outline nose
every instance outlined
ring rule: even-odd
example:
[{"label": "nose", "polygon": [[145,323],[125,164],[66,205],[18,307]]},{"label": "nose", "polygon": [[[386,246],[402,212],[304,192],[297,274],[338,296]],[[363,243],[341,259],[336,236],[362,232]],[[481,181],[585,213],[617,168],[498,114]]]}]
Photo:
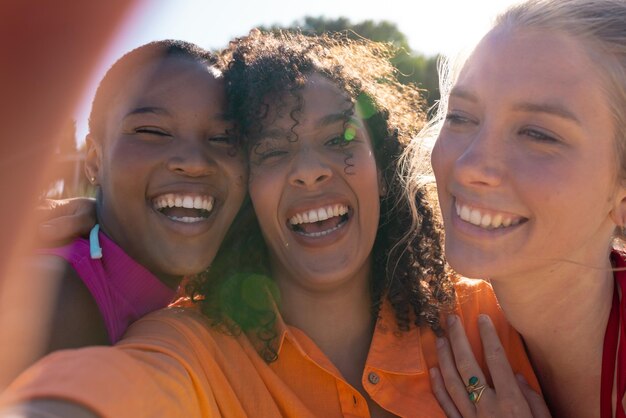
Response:
[{"label": "nose", "polygon": [[454,175],[457,181],[462,184],[474,186],[497,186],[502,183],[506,164],[506,155],[503,142],[506,140],[496,132],[483,127],[475,136],[467,141],[464,149],[462,148],[454,165]]},{"label": "nose", "polygon": [[332,176],[332,170],[319,154],[312,150],[308,149],[302,148],[293,160],[289,177],[289,183],[294,186],[301,187],[312,187],[320,185],[328,181]]},{"label": "nose", "polygon": [[201,141],[179,141],[175,150],[167,161],[167,166],[169,170],[178,174],[191,177],[200,177],[210,175],[215,173],[217,169],[217,164],[214,158],[210,155],[210,151],[206,147],[202,145]]}]

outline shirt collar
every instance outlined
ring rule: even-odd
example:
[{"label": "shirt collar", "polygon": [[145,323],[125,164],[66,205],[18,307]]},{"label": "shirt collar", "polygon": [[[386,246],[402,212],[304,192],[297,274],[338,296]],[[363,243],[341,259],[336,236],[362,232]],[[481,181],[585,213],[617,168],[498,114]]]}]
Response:
[{"label": "shirt collar", "polygon": [[[402,331],[398,329],[395,313],[390,302],[385,297],[380,312],[375,328],[367,359],[366,366],[377,369],[386,373],[412,375],[425,373],[427,366],[422,348],[423,338],[434,346],[435,334],[431,331],[411,324],[409,331]],[[310,353],[311,349],[306,349],[298,339],[298,335],[304,334],[302,331],[286,324],[278,309],[277,305],[274,300],[273,305],[276,318],[275,328],[277,337],[276,344],[278,358],[287,338],[305,355],[309,356],[315,353]],[[252,340],[258,348],[259,338],[252,335]]]}]

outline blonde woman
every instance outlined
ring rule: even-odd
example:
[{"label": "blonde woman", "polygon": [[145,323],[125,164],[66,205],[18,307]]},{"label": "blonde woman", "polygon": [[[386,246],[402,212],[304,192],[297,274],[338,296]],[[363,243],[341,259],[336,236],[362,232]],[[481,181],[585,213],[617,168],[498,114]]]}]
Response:
[{"label": "blonde woman", "polygon": [[[624,254],[611,250],[615,232],[626,226],[626,3],[622,0],[543,0],[526,2],[504,12],[457,73],[448,67],[440,132],[431,157],[445,226],[447,260],[461,275],[490,279],[507,319],[521,333],[551,412],[558,417],[624,417],[624,396],[626,388],[626,340],[624,318],[626,279]],[[525,416],[547,414],[545,410],[530,407],[492,337],[484,346],[493,383],[488,387],[459,326],[451,326],[449,332],[450,341],[439,348],[441,370],[431,373],[438,398],[449,416]]]}]

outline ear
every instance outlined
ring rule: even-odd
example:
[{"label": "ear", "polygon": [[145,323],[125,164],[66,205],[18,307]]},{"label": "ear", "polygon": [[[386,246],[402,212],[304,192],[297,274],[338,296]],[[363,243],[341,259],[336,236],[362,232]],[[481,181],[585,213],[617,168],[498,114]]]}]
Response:
[{"label": "ear", "polygon": [[621,228],[626,227],[626,187],[619,185],[614,200],[614,204],[612,209],[610,213],[611,218],[616,225]]},{"label": "ear", "polygon": [[95,139],[90,132],[86,137],[86,149],[84,169],[86,175],[89,182],[93,185],[99,184],[99,177],[101,172],[102,160],[102,150],[101,143]]},{"label": "ear", "polygon": [[387,183],[380,169],[377,170],[378,183],[379,195],[381,198],[386,196],[388,191]]}]

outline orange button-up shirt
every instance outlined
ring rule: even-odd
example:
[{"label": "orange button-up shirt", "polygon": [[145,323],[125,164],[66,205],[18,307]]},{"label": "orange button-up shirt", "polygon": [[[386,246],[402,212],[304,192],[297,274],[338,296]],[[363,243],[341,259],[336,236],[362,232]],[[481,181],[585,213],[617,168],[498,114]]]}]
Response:
[{"label": "orange button-up shirt", "polygon": [[[211,327],[206,319],[194,309],[169,308],[150,315],[132,326],[126,338],[116,347],[101,347],[59,352],[43,360],[23,374],[2,397],[2,405],[34,398],[61,398],[84,405],[103,417],[351,417],[370,417],[367,402],[357,390],[346,382],[337,369],[305,333],[278,320],[279,346],[277,361],[267,364],[259,355],[246,335],[228,336]],[[429,368],[438,365],[434,334],[430,329],[412,327],[408,332],[398,332],[392,308],[386,303],[377,322],[362,378],[363,386],[373,401],[394,414],[405,417],[445,417],[431,390]],[[457,313],[463,322],[474,352],[486,373],[477,324],[477,314],[484,313],[490,315],[497,329],[514,371],[523,374],[537,391],[538,385],[518,334],[506,323],[490,286],[482,281],[462,279],[457,286]]]}]

